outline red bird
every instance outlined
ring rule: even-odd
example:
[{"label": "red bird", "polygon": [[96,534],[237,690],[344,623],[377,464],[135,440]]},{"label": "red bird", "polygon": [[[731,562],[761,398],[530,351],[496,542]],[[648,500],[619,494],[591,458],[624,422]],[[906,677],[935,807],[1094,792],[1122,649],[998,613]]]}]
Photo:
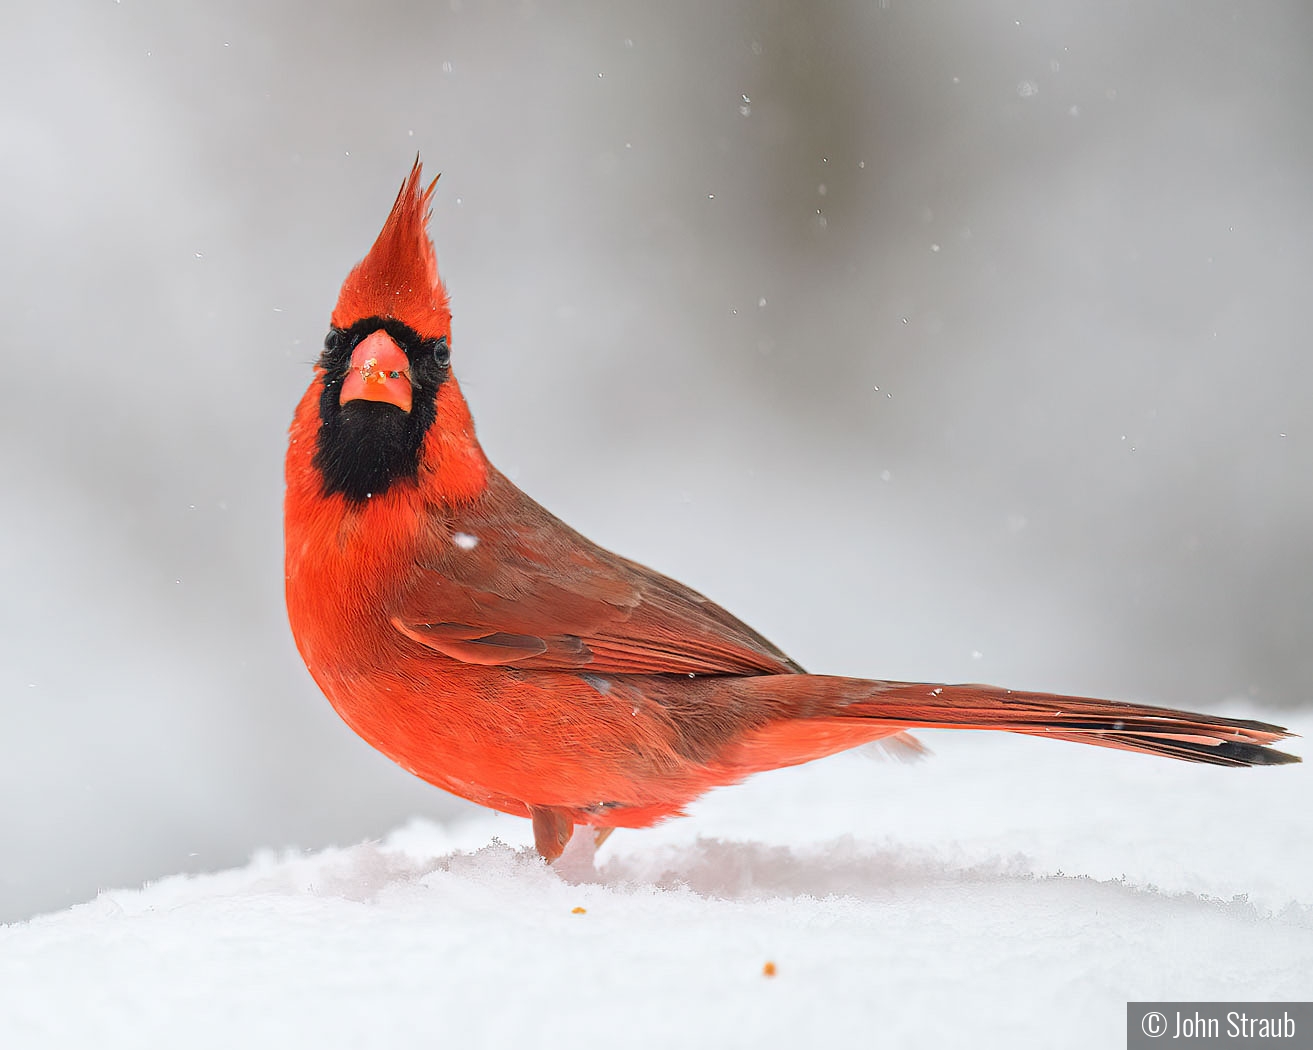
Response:
[{"label": "red bird", "polygon": [[766,639],[691,588],[595,545],[530,499],[491,465],[482,450],[450,363],[450,311],[426,228],[433,185],[424,190],[417,160],[368,256],[352,270],[341,289],[321,358],[292,423],[286,465],[286,598],[295,641],[310,673],[343,719],[367,742],[422,779],[480,804],[532,819],[536,848],[549,861],[559,856],[577,824],[591,826],[600,841],[613,827],[644,827],[676,814],[705,791],[772,768],[797,764],[881,739],[917,746],[904,730],[920,727],[1003,730],[1233,767],[1299,761],[1267,746],[1289,735],[1279,726],[1132,704],[967,685],[931,685],[811,675]]}]

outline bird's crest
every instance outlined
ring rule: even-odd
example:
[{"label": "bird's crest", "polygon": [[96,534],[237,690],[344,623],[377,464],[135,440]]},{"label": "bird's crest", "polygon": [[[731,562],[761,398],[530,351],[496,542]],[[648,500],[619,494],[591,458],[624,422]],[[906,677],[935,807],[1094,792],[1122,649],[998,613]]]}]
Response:
[{"label": "bird's crest", "polygon": [[411,172],[402,186],[384,226],[366,257],[354,267],[344,282],[331,321],[334,327],[346,328],[368,317],[392,318],[406,324],[427,340],[450,335],[450,313],[446,294],[438,274],[434,250],[426,228],[430,213],[430,201],[438,178],[421,190],[422,166],[418,155]]}]

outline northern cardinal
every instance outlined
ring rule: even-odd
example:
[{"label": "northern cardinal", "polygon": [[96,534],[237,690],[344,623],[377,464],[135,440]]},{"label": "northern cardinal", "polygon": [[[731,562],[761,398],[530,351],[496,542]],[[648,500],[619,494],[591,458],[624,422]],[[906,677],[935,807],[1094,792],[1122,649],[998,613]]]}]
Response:
[{"label": "northern cardinal", "polygon": [[919,684],[811,675],[760,634],[685,585],[596,546],[530,499],[487,461],[450,364],[450,311],[426,228],[434,183],[423,189],[418,158],[373,246],[343,283],[313,380],[295,411],[286,463],[286,599],[295,640],[309,671],[342,718],[367,742],[422,779],[485,806],[532,819],[536,850],[549,861],[559,856],[577,824],[591,826],[599,840],[615,827],[643,827],[677,814],[702,793],[764,770],[797,764],[881,739],[916,747],[906,730],[919,727],[1002,730],[1232,767],[1299,761],[1268,746],[1290,734],[1274,725],[1125,703],[968,685]]}]

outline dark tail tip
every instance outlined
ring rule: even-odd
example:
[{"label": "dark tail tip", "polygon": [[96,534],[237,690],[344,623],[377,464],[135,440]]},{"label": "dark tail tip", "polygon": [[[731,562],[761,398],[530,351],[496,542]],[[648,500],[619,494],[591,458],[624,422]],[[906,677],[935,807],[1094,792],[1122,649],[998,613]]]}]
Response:
[{"label": "dark tail tip", "polygon": [[1262,766],[1298,763],[1303,760],[1298,756],[1274,749],[1269,746],[1241,741],[1227,741],[1211,745],[1180,742],[1175,746],[1188,753],[1177,756],[1185,759],[1221,765],[1238,766]]},{"label": "dark tail tip", "polygon": [[[1192,762],[1230,767],[1275,766],[1302,762],[1302,757],[1271,748],[1270,742],[1238,739],[1230,739],[1207,742],[1151,735],[1108,733],[1099,741],[1086,739],[1088,743],[1108,742],[1113,745]],[[1276,727],[1253,723],[1267,731],[1285,732]]]},{"label": "dark tail tip", "polygon": [[1200,745],[1205,750],[1210,750],[1228,760],[1244,766],[1271,765],[1282,765],[1302,762],[1302,757],[1274,749],[1268,746],[1235,741],[1228,741],[1210,748]]}]

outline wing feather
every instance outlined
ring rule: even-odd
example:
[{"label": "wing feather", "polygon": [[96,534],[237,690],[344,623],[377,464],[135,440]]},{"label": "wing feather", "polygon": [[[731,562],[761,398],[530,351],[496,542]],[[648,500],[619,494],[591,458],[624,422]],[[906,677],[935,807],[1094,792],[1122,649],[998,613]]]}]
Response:
[{"label": "wing feather", "polygon": [[799,666],[763,637],[695,590],[595,545],[528,498],[499,473],[492,470],[487,491],[478,501],[459,511],[434,511],[412,580],[394,610],[393,626],[412,639],[461,662],[556,670],[587,670],[598,673],[765,674],[802,672]]}]

